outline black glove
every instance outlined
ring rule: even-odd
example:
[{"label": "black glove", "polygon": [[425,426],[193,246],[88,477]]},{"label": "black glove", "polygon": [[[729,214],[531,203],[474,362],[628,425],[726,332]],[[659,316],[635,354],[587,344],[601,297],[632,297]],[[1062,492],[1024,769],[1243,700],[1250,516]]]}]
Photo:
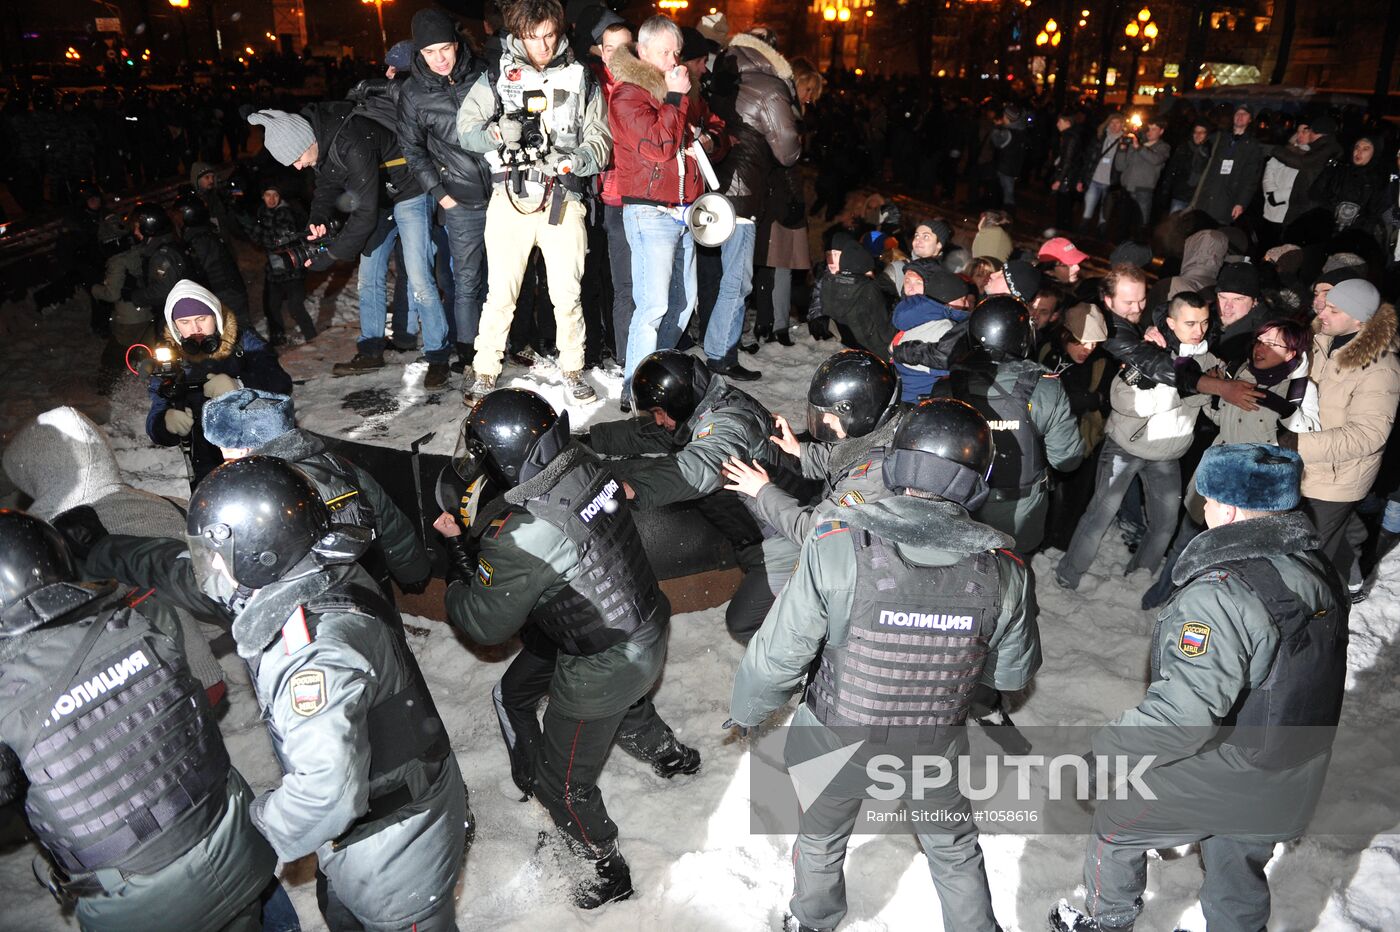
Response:
[{"label": "black glove", "polygon": [[830,321],[828,317],[822,316],[809,319],[808,324],[809,333],[815,340],[822,341],[832,338],[830,326]]},{"label": "black glove", "polygon": [[453,582],[461,582],[470,585],[476,571],[476,556],[475,549],[469,545],[465,535],[443,539],[449,558],[447,577],[449,585]]},{"label": "black glove", "polygon": [[319,272],[328,270],[334,265],[335,260],[328,250],[322,250],[318,251],[311,259],[310,264],[305,267],[308,271]]},{"label": "black glove", "polygon": [[82,505],[66,511],[53,519],[52,524],[64,539],[74,558],[80,561],[86,560],[92,548],[109,534],[92,506]]},{"label": "black glove", "polygon": [[1286,427],[1279,425],[1276,436],[1276,442],[1279,447],[1297,452],[1297,434],[1287,429]]},{"label": "black glove", "polygon": [[[1258,399],[1259,405],[1272,411],[1279,415],[1280,419],[1285,419],[1292,416],[1297,411],[1297,404],[1272,392],[1265,392],[1262,398]],[[1296,438],[1293,442],[1296,449]]]},{"label": "black glove", "polygon": [[420,594],[425,591],[432,579],[431,573],[423,576],[421,579],[408,582],[399,581],[398,584],[399,589],[406,594]]}]

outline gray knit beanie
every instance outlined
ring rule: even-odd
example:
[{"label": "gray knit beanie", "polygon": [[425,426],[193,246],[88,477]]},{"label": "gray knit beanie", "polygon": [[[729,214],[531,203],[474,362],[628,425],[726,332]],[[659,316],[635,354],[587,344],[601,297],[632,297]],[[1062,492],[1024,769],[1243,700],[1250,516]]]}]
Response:
[{"label": "gray knit beanie", "polygon": [[308,150],[316,141],[312,128],[308,121],[300,115],[269,109],[252,113],[246,118],[250,124],[264,126],[264,144],[270,154],[281,164],[289,167]]}]

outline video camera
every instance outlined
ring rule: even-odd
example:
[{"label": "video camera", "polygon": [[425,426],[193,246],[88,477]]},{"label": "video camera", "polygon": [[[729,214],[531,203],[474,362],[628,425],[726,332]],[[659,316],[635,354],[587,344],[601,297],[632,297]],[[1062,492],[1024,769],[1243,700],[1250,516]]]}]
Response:
[{"label": "video camera", "polygon": [[521,107],[504,115],[503,119],[519,124],[521,131],[519,140],[503,144],[499,153],[502,164],[510,170],[512,187],[517,197],[523,194],[524,170],[542,159],[548,151],[548,138],[540,117],[548,106],[548,98],[542,90],[534,89],[524,92]]},{"label": "video camera", "polygon": [[304,269],[308,260],[313,262],[327,253],[336,238],[343,229],[344,221],[339,218],[326,222],[327,234],[315,240],[299,238],[268,251],[268,268],[275,274],[285,274],[291,271]]}]

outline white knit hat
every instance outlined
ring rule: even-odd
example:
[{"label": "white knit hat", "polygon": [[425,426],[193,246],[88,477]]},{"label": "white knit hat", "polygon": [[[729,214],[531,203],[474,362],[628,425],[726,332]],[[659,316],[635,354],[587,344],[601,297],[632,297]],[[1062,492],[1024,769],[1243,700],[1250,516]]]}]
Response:
[{"label": "white knit hat", "polygon": [[179,335],[173,323],[176,305],[183,301],[194,300],[207,306],[209,314],[215,318],[218,333],[222,335],[224,324],[221,300],[208,289],[189,279],[183,279],[175,283],[165,301],[164,313],[170,335],[178,341]]},{"label": "white knit hat", "polygon": [[304,117],[278,110],[269,109],[252,113],[247,118],[248,124],[264,126],[264,146],[279,163],[289,167],[316,142],[314,132],[310,124]]}]

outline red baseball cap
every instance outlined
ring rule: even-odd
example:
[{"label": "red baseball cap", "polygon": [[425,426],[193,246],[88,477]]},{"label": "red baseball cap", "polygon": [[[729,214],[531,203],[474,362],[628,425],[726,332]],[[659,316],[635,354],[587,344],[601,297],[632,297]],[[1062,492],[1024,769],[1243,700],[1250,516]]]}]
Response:
[{"label": "red baseball cap", "polygon": [[1041,247],[1038,254],[1039,259],[1051,259],[1067,266],[1077,265],[1082,263],[1090,257],[1077,247],[1067,238],[1063,237],[1055,237],[1045,242]]}]

